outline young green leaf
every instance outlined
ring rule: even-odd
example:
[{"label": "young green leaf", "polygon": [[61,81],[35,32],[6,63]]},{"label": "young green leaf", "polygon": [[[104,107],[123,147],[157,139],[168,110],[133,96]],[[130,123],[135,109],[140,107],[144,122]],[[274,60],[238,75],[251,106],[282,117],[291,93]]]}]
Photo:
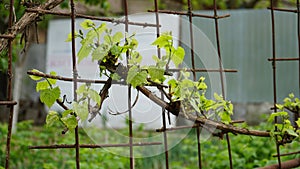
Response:
[{"label": "young green leaf", "polygon": [[89,89],[88,92],[89,97],[99,105],[100,105],[101,99],[101,98],[97,91],[93,90],[94,89]]},{"label": "young green leaf", "polygon": [[154,55],[153,54],[152,59],[157,63],[161,61],[158,57],[159,56]]},{"label": "young green leaf", "polygon": [[93,50],[92,55],[92,61],[97,60],[95,61],[100,61],[98,60],[102,61],[105,57],[106,56],[108,55],[110,49],[109,48],[107,45],[108,44],[102,44],[96,48],[97,49]]},{"label": "young green leaf", "polygon": [[284,106],[280,104],[276,104],[276,106],[278,109],[283,110],[284,108]]},{"label": "young green leaf", "polygon": [[114,74],[110,74],[110,76],[112,79],[113,80],[117,81],[121,79],[121,77],[116,73],[112,73]]},{"label": "young green leaf", "polygon": [[196,112],[197,111],[199,114],[201,112],[200,109],[197,104],[195,100],[193,99],[191,99],[190,102],[189,102]]},{"label": "young green leaf", "polygon": [[89,44],[83,44],[79,51],[77,55],[78,59],[78,63],[80,63],[84,58],[89,57],[87,56],[91,53],[92,49],[92,45],[91,47]]},{"label": "young green leaf", "polygon": [[172,88],[174,88],[178,86],[178,81],[174,79],[172,79],[168,81],[168,85]]},{"label": "young green leaf", "polygon": [[184,49],[182,47],[178,47],[177,50],[176,49],[174,53],[171,57],[171,59],[177,68],[181,63],[182,63],[184,59],[185,53]]},{"label": "young green leaf", "polygon": [[286,129],[285,131],[290,135],[297,137],[300,136],[292,129]]},{"label": "young green leaf", "polygon": [[95,27],[95,23],[91,20],[87,19],[85,20],[83,20],[85,21],[80,24],[83,29],[88,30],[86,29],[90,29],[94,27]]},{"label": "young green leaf", "polygon": [[198,82],[197,89],[200,90],[206,90],[207,88],[207,87],[206,83],[202,82]]},{"label": "young green leaf", "polygon": [[275,118],[275,117],[282,116],[288,116],[288,113],[284,111],[280,111],[282,112],[275,112],[270,115],[268,119],[269,122],[273,122]]},{"label": "young green leaf", "polygon": [[121,54],[121,50],[120,47],[116,46],[118,45],[113,45],[110,50],[111,54],[115,56],[117,56]]},{"label": "young green leaf", "polygon": [[96,31],[93,29],[89,31],[86,35],[84,39],[82,39],[80,43],[82,45],[77,55],[78,59],[78,63],[79,63],[90,54],[94,46],[94,40],[100,40],[95,38],[97,38],[106,30],[107,30],[106,24],[104,23],[103,22],[96,30]]},{"label": "young green leaf", "polygon": [[300,127],[300,118],[298,118],[296,122],[297,126]]},{"label": "young green leaf", "polygon": [[[72,33],[69,33],[67,39],[66,38],[65,42],[71,42],[72,40]],[[76,38],[79,34],[76,30],[75,33],[74,37]]]},{"label": "young green leaf", "polygon": [[222,111],[218,113],[219,117],[220,117],[222,122],[226,124],[230,124],[231,120],[231,119],[230,115],[226,112]]},{"label": "young green leaf", "polygon": [[131,84],[134,88],[143,84],[147,83],[147,72],[145,71],[140,71],[140,70],[137,66],[133,66],[129,69],[128,73],[127,80],[126,80],[128,84]]},{"label": "young green leaf", "polygon": [[79,96],[80,95],[87,91],[87,87],[86,84],[82,84],[81,86],[77,88],[76,92]]},{"label": "young green leaf", "polygon": [[[57,79],[54,79],[48,78],[48,80],[51,85],[55,85],[57,81]],[[53,71],[52,72],[51,70],[50,75],[55,76],[57,75],[57,73]]]},{"label": "young green leaf", "polygon": [[37,93],[38,92],[42,90],[48,89],[50,87],[49,83],[45,80],[39,82],[37,82],[36,87],[36,89]]},{"label": "young green leaf", "polygon": [[135,51],[134,50],[131,54],[131,58],[129,60],[129,64],[132,65],[139,65],[141,62],[143,58],[140,54],[139,52]]},{"label": "young green leaf", "polygon": [[66,125],[69,130],[75,129],[77,127],[78,123],[76,117],[72,115],[71,115],[61,118],[61,120],[64,124],[65,125]]},{"label": "young green leaf", "polygon": [[172,37],[170,32],[166,32],[162,34],[151,44],[154,45],[155,45],[159,47],[159,48],[170,47],[172,42]]},{"label": "young green leaf", "polygon": [[53,111],[49,111],[48,115],[47,113],[46,121],[46,125],[47,127],[51,127],[55,122],[59,121],[59,114],[57,112]]},{"label": "young green leaf", "polygon": [[85,121],[87,119],[88,115],[88,103],[85,101],[81,103],[80,104],[76,102],[73,103],[73,108],[75,112],[82,121]]},{"label": "young green leaf", "polygon": [[56,88],[50,89],[41,90],[40,94],[40,98],[41,102],[46,104],[49,108],[53,105],[57,98],[58,99],[60,96],[60,91],[59,87],[54,87]]},{"label": "young green leaf", "polygon": [[151,79],[154,81],[158,80],[159,82],[163,82],[165,79],[164,74],[165,70],[160,68],[158,68],[154,66],[149,66],[148,69],[147,69]]},{"label": "young green leaf", "polygon": [[[42,79],[44,77],[41,77],[33,75],[29,75],[29,77],[33,80],[37,81]],[[36,69],[32,69],[31,72],[44,73]]]},{"label": "young green leaf", "polygon": [[294,97],[295,97],[293,93],[290,93],[289,96],[292,100]]},{"label": "young green leaf", "polygon": [[121,32],[117,32],[113,35],[112,39],[113,43],[117,43],[121,41],[124,37],[123,33]]},{"label": "young green leaf", "polygon": [[65,117],[71,114],[73,111],[72,109],[67,109],[69,110],[65,110],[62,114],[62,117]]},{"label": "young green leaf", "polygon": [[217,93],[214,93],[214,98],[218,101],[223,101],[223,97],[218,95]]}]

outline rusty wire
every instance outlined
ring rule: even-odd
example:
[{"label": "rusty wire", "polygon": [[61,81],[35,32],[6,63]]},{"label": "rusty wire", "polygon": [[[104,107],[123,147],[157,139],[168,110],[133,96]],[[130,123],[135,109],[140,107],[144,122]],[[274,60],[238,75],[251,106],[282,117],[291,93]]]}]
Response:
[{"label": "rusty wire", "polygon": [[[163,132],[163,140],[164,146],[165,164],[165,168],[168,169],[169,169],[169,161],[168,144],[167,133],[165,129],[166,129],[166,113],[164,106],[162,109],[162,121],[163,127],[162,127],[164,131]],[[158,37],[160,36],[160,32],[159,25],[160,25],[159,14],[158,1],[156,0],[154,0],[154,5],[155,11],[154,9],[155,15],[156,25],[156,37]],[[157,49],[157,53],[159,58],[161,58],[161,51],[158,47]],[[161,98],[164,99],[164,95],[165,94],[161,93]],[[168,70],[168,67],[167,68]]]},{"label": "rusty wire", "polygon": [[[10,155],[11,141],[12,133],[13,113],[14,105],[18,104],[16,103],[18,102],[13,101],[12,94],[12,80],[13,76],[12,67],[12,41],[13,39],[11,37],[7,36],[2,36],[2,38],[7,38],[8,40],[8,68],[7,72],[8,78],[8,86],[7,91],[8,89],[7,98],[7,102],[2,102],[2,104],[8,103],[6,104],[9,108],[9,116],[8,129],[6,145],[6,154],[5,165],[5,169],[9,169]],[[13,25],[13,22],[14,0],[10,0],[9,14],[8,29],[10,32]]]},{"label": "rusty wire", "polygon": [[[224,18],[231,16],[228,14],[220,16],[217,13],[217,8],[216,1],[214,0],[214,15],[212,16],[208,15],[196,14],[193,13],[192,10],[191,0],[188,0],[188,11],[186,12],[182,12],[166,10],[160,10],[156,7],[157,3],[155,5],[155,10],[148,10],[148,12],[163,13],[167,14],[180,15],[185,15],[189,17],[189,22],[190,26],[189,28],[191,48],[191,56],[192,68],[187,70],[192,72],[193,74],[193,79],[196,80],[196,72],[219,72],[220,74],[222,93],[225,99],[225,95],[223,75],[224,72],[237,72],[236,70],[230,69],[223,69],[222,64],[221,54],[220,47],[219,39],[218,26],[218,20]],[[215,28],[217,44],[218,53],[219,69],[210,69],[196,68],[194,56],[194,38],[192,26],[192,18],[195,17],[200,17],[204,18],[213,19],[215,20]],[[198,127],[196,127],[197,132],[196,134],[197,138],[198,156],[198,164],[200,169],[202,168],[201,157],[200,131],[199,125]],[[228,148],[230,168],[233,168],[232,163],[231,151],[229,137],[227,133],[226,134]],[[162,132],[173,130],[181,129],[181,127],[174,127],[171,129],[165,129],[163,124],[163,128],[157,131],[164,131]],[[165,147],[166,155],[166,168],[168,168],[169,167],[167,153],[168,151]],[[169,69],[169,71],[179,71],[182,69]],[[163,115],[163,121],[165,124],[164,113]],[[195,128],[195,126],[194,126],[190,128]],[[164,134],[164,137],[168,135]],[[168,138],[163,138],[166,140]],[[167,142],[165,141],[165,145]]]},{"label": "rusty wire", "polygon": [[[270,9],[271,13],[271,25],[272,45],[272,58],[268,58],[267,60],[271,62],[272,66],[273,86],[273,100],[274,104],[272,108],[273,112],[277,112],[277,106],[276,108],[277,100],[277,83],[276,78],[277,80],[276,63],[278,61],[298,61],[299,65],[298,72],[298,76],[299,94],[300,92],[300,29],[299,0],[297,0],[296,4],[297,8],[296,10],[278,8],[274,6],[274,1],[270,0],[270,7],[267,9]],[[298,57],[284,58],[283,57],[279,58],[277,57],[276,52],[276,42],[275,23],[275,11],[282,12],[296,13],[297,15],[297,29]],[[282,154],[280,152],[280,145],[278,144],[278,140],[276,136],[276,148],[277,154],[272,157],[277,157],[278,164],[278,168],[282,168],[281,156],[284,156],[291,155],[299,153],[300,152],[293,152]],[[295,113],[295,121],[298,119],[299,115]],[[278,120],[276,116],[275,119],[275,123],[278,123]],[[275,131],[279,130],[278,129],[276,125],[275,127]]]}]

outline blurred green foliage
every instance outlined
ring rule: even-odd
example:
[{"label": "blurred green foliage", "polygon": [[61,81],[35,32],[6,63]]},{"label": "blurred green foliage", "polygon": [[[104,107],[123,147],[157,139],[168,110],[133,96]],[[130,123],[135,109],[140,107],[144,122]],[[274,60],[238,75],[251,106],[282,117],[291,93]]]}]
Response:
[{"label": "blurred green foliage", "polygon": [[[75,150],[68,149],[44,150],[29,150],[27,146],[37,145],[60,144],[74,144],[74,133],[69,133],[62,136],[59,129],[61,126],[48,128],[32,126],[32,121],[18,122],[18,132],[12,136],[11,153],[11,160],[10,162],[11,168],[22,169],[62,169],[75,167]],[[272,155],[276,154],[276,150],[275,143],[269,138],[265,138],[245,136],[240,135],[236,136],[231,135],[231,144],[234,168],[241,169],[248,169],[276,163],[278,161]],[[169,161],[171,169],[192,169],[198,167],[196,130],[191,130],[189,134],[178,144],[169,151]],[[81,168],[86,169],[92,168],[115,169],[129,168],[130,163],[128,158],[116,155],[102,149],[80,149],[80,160]],[[229,164],[226,140],[221,140],[218,138],[213,138],[201,143],[202,167],[218,169],[228,168]],[[164,154],[151,157],[134,159],[136,168],[148,168],[159,169],[164,168],[165,163]],[[7,124],[0,124],[0,166],[4,166],[5,160],[5,148],[7,129]],[[296,142],[294,143],[285,145],[281,150],[282,153],[300,150]],[[83,130],[80,130],[80,143],[85,144],[94,144],[92,141]],[[108,134],[111,136],[109,129],[98,129],[94,131],[101,135]],[[154,132],[137,130],[134,134],[141,135],[150,135]],[[283,161],[299,157],[299,154],[290,156],[282,157]],[[255,127],[255,129],[266,129],[266,123]],[[122,142],[117,136],[108,139],[116,142]],[[169,144],[177,139],[169,136]],[[122,151],[129,151],[129,147],[119,149]],[[129,129],[125,129],[119,132],[127,133]],[[180,130],[175,133],[182,134]]]}]

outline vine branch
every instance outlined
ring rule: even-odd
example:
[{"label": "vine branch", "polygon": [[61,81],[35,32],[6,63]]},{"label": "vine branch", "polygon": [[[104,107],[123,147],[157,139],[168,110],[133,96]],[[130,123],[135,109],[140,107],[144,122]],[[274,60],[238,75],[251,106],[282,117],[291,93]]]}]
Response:
[{"label": "vine branch", "polygon": [[[25,28],[29,25],[35,22],[38,18],[38,17],[42,15],[41,13],[25,13],[19,20],[19,21],[15,23],[9,31],[4,34],[4,36],[6,36],[14,38],[16,37],[16,35],[24,31]],[[48,1],[34,8],[34,9],[47,10],[53,9],[53,8],[57,6],[64,1],[62,0],[48,0]],[[4,50],[7,47],[8,43],[8,39],[1,39],[0,42],[0,52]]]}]

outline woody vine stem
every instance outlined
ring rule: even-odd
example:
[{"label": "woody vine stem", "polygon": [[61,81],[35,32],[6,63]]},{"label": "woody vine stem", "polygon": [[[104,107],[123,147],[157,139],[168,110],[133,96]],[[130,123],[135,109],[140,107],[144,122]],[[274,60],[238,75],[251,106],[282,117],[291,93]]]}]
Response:
[{"label": "woody vine stem", "polygon": [[[55,123],[62,123],[68,130],[73,129],[78,125],[78,121],[83,121],[87,120],[90,122],[99,114],[103,103],[109,95],[109,89],[113,83],[125,84],[130,85],[148,98],[174,115],[182,117],[189,120],[194,121],[196,125],[217,128],[221,136],[226,133],[240,134],[264,137],[273,137],[278,136],[278,142],[282,145],[299,139],[300,130],[299,129],[300,122],[299,118],[294,126],[289,120],[287,111],[291,111],[299,114],[300,106],[300,101],[291,94],[284,100],[284,104],[280,104],[276,105],[281,112],[272,113],[269,118],[269,122],[274,123],[274,117],[282,118],[283,123],[279,124],[274,124],[274,129],[276,125],[278,130],[265,131],[251,130],[236,126],[232,122],[231,117],[233,114],[233,106],[230,101],[224,100],[222,96],[215,93],[213,99],[208,99],[205,95],[207,88],[204,77],[200,77],[198,81],[191,81],[189,72],[181,71],[179,78],[175,78],[167,69],[171,63],[177,67],[184,61],[185,51],[181,46],[175,48],[173,44],[173,40],[171,32],[162,33],[151,45],[156,46],[164,51],[165,55],[159,58],[155,55],[151,58],[155,61],[155,65],[141,66],[142,56],[136,49],[138,44],[134,34],[130,35],[119,32],[114,33],[104,24],[97,26],[92,20],[86,20],[81,23],[81,28],[88,32],[85,35],[82,30],[75,33],[75,37],[80,39],[81,47],[77,55],[79,65],[82,60],[91,56],[93,62],[98,65],[100,73],[100,77],[107,77],[105,81],[97,80],[93,81],[82,79],[77,80],[84,83],[76,91],[79,97],[77,101],[72,103],[72,107],[68,108],[61,98],[60,88],[56,84],[57,79],[61,80],[72,81],[72,79],[59,76],[54,72],[47,74],[34,69],[28,72],[31,78],[37,82],[36,89],[40,94],[40,100],[50,108],[56,102],[64,108],[62,113],[50,110],[46,119],[46,125],[50,127]],[[163,100],[150,91],[146,86],[154,86],[165,95],[168,101]],[[98,92],[91,88],[91,83],[104,83],[102,89]],[[123,65],[120,61],[125,53],[129,53],[128,66]],[[72,40],[70,34],[66,41]]]}]

